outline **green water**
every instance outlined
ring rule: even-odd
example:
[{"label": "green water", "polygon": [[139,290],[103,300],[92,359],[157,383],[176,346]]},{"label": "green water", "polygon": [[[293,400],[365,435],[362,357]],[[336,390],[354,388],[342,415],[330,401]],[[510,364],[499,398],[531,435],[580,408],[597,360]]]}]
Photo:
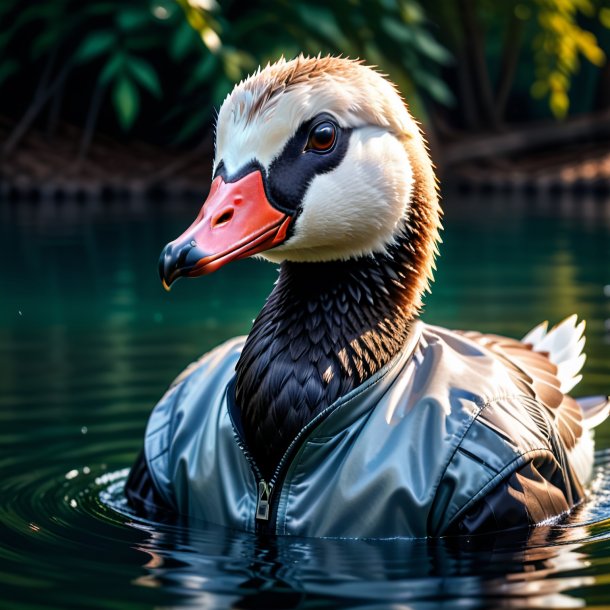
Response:
[{"label": "green water", "polygon": [[[139,450],[148,412],[170,382],[191,360],[228,337],[247,332],[277,274],[270,264],[240,261],[212,276],[178,283],[169,295],[162,290],[155,266],[162,246],[185,228],[197,211],[198,204],[137,202],[108,203],[0,203],[0,608],[167,608],[171,607],[238,608],[447,608],[608,606],[610,602],[610,469],[607,456],[601,457],[590,502],[567,525],[540,528],[527,544],[503,540],[487,540],[456,548],[441,541],[361,542],[265,539],[199,524],[189,529],[139,520],[127,514],[119,492],[126,470]],[[574,312],[587,319],[587,361],[577,395],[610,392],[610,299],[603,291],[610,283],[610,201],[552,197],[531,200],[523,195],[462,197],[452,193],[445,197],[446,227],[434,292],[427,300],[425,320],[453,328],[469,328],[520,336],[544,318],[556,322]],[[610,423],[598,430],[598,447],[610,448]]]}]

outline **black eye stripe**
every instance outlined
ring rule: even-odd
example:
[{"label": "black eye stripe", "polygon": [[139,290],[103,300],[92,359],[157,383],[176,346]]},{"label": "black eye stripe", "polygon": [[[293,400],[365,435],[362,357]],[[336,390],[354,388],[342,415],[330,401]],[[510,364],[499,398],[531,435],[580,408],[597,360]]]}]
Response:
[{"label": "black eye stripe", "polygon": [[[223,159],[218,164],[212,179],[221,176],[225,182],[234,182],[257,170],[261,171],[264,186],[267,197],[273,207],[292,216],[297,216],[307,189],[314,177],[331,171],[339,165],[345,156],[353,128],[341,128],[331,115],[324,113],[302,123],[266,171],[256,159],[249,160],[235,172],[228,174]],[[335,141],[328,151],[305,150],[312,129],[326,121],[335,126]]]},{"label": "black eye stripe", "polygon": [[[328,115],[320,115],[302,124],[269,168],[268,175],[268,182],[269,190],[278,208],[291,214],[297,215],[308,187],[316,175],[327,173],[336,168],[344,158],[348,148],[352,129],[338,127],[334,117]],[[315,151],[304,151],[309,138],[312,127],[326,121],[333,123],[335,127],[335,141],[333,145],[326,153]]]}]

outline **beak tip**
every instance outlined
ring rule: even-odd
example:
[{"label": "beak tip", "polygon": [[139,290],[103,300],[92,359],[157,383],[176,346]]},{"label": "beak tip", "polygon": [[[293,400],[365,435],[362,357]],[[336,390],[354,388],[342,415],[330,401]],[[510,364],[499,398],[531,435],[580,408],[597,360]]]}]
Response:
[{"label": "beak tip", "polygon": [[165,291],[169,293],[171,289],[171,284],[168,284],[165,279],[166,278],[162,278],[162,284]]}]

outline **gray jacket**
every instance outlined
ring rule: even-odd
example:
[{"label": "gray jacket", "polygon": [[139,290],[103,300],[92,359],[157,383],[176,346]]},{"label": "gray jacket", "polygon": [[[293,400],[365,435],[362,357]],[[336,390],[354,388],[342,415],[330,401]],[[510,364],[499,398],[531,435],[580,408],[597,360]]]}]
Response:
[{"label": "gray jacket", "polygon": [[251,531],[261,529],[282,535],[363,538],[417,537],[443,534],[493,489],[527,464],[536,466],[536,477],[550,471],[555,484],[559,473],[568,508],[579,499],[564,447],[549,435],[551,416],[530,396],[524,395],[494,355],[458,333],[417,322],[403,351],[378,373],[325,410],[299,433],[270,481],[263,482],[241,439],[234,401],[235,369],[245,338],[233,339],[213,350],[185,371],[163,397],[150,416],[145,439],[145,458],[156,487],[164,500],[182,514],[230,527]]}]

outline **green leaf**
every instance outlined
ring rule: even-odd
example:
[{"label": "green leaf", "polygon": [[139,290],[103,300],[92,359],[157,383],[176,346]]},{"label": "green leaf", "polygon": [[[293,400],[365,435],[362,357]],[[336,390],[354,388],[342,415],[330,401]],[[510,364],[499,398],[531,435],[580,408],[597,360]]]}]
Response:
[{"label": "green leaf", "polygon": [[162,88],[156,71],[149,62],[141,58],[133,56],[129,56],[126,61],[125,65],[128,71],[141,86],[157,97],[162,97]]},{"label": "green leaf", "polygon": [[383,17],[381,20],[381,26],[387,34],[399,42],[406,43],[411,43],[413,39],[413,28],[407,27],[397,19],[389,17]]},{"label": "green leaf", "polygon": [[447,65],[451,62],[452,58],[451,54],[432,37],[426,30],[419,28],[414,28],[414,34],[413,41],[416,48],[424,55],[439,64]]},{"label": "green leaf", "polygon": [[199,86],[210,81],[213,74],[219,66],[219,60],[218,56],[209,53],[199,61],[193,71],[192,71],[184,89],[184,93],[190,93]]},{"label": "green leaf", "polygon": [[107,86],[122,70],[124,65],[125,57],[123,53],[119,51],[109,58],[100,74],[98,78],[98,83],[102,86]]},{"label": "green leaf", "polygon": [[123,73],[117,80],[113,89],[112,96],[114,108],[119,122],[124,130],[128,130],[134,122],[137,116],[139,109],[139,93],[132,79]]},{"label": "green leaf", "polygon": [[116,18],[119,25],[123,30],[132,30],[149,23],[152,19],[152,14],[148,9],[144,10],[131,7],[121,7]]},{"label": "green leaf", "polygon": [[296,9],[300,19],[310,34],[327,41],[331,42],[339,48],[344,48],[349,44],[337,23],[335,17],[332,12],[328,7],[308,5],[296,5]]},{"label": "green leaf", "polygon": [[175,32],[169,46],[169,51],[170,55],[174,60],[179,61],[185,58],[190,48],[194,48],[200,44],[197,35],[191,26],[184,20]]},{"label": "green leaf", "polygon": [[49,20],[54,16],[56,7],[52,4],[42,5],[36,4],[28,7],[24,10],[20,12],[18,16],[11,25],[10,31],[14,32],[34,21],[41,20]]},{"label": "green leaf", "polygon": [[437,77],[430,77],[423,86],[434,100],[446,106],[452,106],[455,102],[455,97],[444,81]]},{"label": "green leaf", "polygon": [[87,35],[75,53],[74,59],[77,64],[84,63],[97,57],[109,51],[114,47],[117,41],[115,33],[110,30],[102,30]]},{"label": "green leaf", "polygon": [[179,144],[183,143],[197,133],[203,131],[203,127],[206,122],[210,120],[208,114],[201,109],[197,112],[191,113],[191,115],[181,127],[173,140],[175,144]]},{"label": "green leaf", "polygon": [[54,44],[59,44],[61,37],[61,32],[59,28],[49,27],[38,36],[34,40],[31,46],[30,51],[31,56],[34,60],[38,58],[49,50]]}]

